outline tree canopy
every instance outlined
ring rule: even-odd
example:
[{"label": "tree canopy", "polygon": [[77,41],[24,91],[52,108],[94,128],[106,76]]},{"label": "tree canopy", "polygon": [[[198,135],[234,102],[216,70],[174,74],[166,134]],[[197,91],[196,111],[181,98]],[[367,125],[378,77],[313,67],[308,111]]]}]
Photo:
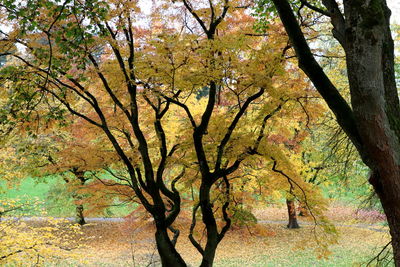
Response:
[{"label": "tree canopy", "polygon": [[[202,257],[201,266],[212,266],[217,247],[233,223],[251,219],[251,202],[277,191],[285,192],[287,199],[297,198],[309,211],[317,228],[315,237],[322,253],[327,254],[327,244],[335,242],[335,230],[323,214],[327,204],[317,186],[310,183],[309,176],[317,170],[303,146],[312,142],[311,127],[328,114],[319,93],[334,114],[338,123],[372,172],[370,180],[381,200],[389,221],[397,265],[399,260],[398,210],[393,203],[398,203],[399,151],[399,111],[398,94],[395,83],[393,42],[388,24],[389,13],[384,0],[375,0],[368,4],[343,2],[343,7],[334,1],[259,1],[255,11],[258,21],[249,13],[252,1],[158,1],[148,16],[142,13],[136,1],[122,0],[92,1],[64,1],[36,0],[20,2],[2,0],[0,4],[0,20],[9,26],[1,30],[0,56],[8,61],[0,68],[3,110],[0,119],[5,142],[14,143],[11,133],[17,133],[16,138],[24,137],[30,148],[21,142],[8,147],[12,159],[17,155],[27,161],[25,172],[58,173],[71,171],[80,182],[85,195],[97,196],[100,183],[114,188],[117,193],[137,202],[154,218],[156,244],[163,266],[187,266],[175,246],[180,231],[174,223],[182,210],[189,207],[192,211],[189,239]],[[320,16],[326,16],[332,24],[334,37],[344,49],[351,103],[323,69],[306,40],[318,36],[310,27],[314,21],[326,22]],[[86,187],[85,172],[90,172],[97,181]],[[199,218],[205,230],[205,240],[198,240]],[[113,177],[105,182],[98,173],[107,173]],[[83,196],[76,195],[77,205],[82,205]],[[296,62],[305,73],[296,72]],[[82,212],[84,206],[77,206],[77,213]],[[283,26],[276,20],[276,14],[281,18]]]}]

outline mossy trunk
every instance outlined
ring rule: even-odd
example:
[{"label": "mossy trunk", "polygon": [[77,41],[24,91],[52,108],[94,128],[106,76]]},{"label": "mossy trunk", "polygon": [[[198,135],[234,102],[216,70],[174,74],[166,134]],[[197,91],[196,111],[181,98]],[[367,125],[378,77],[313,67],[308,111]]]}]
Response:
[{"label": "mossy trunk", "polygon": [[352,105],[358,128],[364,147],[363,153],[367,155],[364,159],[364,163],[370,167],[371,171],[370,181],[379,197],[386,215],[391,234],[395,266],[400,267],[400,127],[399,123],[400,115],[400,109],[398,93],[395,82],[394,67],[394,46],[389,26],[390,12],[384,0],[373,0],[368,4],[363,1],[358,4],[345,2],[346,30],[346,45],[345,49]]}]

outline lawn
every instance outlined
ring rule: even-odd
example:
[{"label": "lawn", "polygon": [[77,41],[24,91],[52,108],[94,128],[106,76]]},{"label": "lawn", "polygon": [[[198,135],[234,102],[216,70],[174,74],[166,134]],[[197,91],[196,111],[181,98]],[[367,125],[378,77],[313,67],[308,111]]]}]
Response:
[{"label": "lawn", "polygon": [[[66,190],[65,183],[60,176],[49,176],[41,178],[24,178],[19,185],[8,188],[7,184],[3,181],[0,181],[0,200],[14,200],[22,204],[28,203],[26,204],[23,214],[26,216],[41,216],[64,217],[71,217],[75,215],[75,207],[73,202],[71,193]],[[132,211],[132,207],[114,205],[114,206],[106,208],[101,216],[104,217],[122,217],[127,215]],[[35,203],[35,208],[31,207],[31,203]]]},{"label": "lawn", "polygon": [[[375,215],[380,213],[376,211],[361,212],[352,205],[347,205],[341,200],[334,200],[326,215],[337,225],[348,225],[336,227],[339,234],[338,243],[329,247],[331,254],[328,258],[320,258],[312,231],[312,226],[303,223],[301,228],[296,230],[288,230],[282,222],[286,220],[287,212],[283,205],[277,205],[265,207],[260,206],[255,209],[254,213],[261,223],[254,229],[242,229],[235,227],[229,231],[217,250],[215,265],[221,267],[230,266],[234,267],[249,266],[296,266],[356,266],[365,265],[389,240],[383,218]],[[74,251],[82,261],[62,257],[46,262],[46,266],[133,266],[135,261],[136,266],[146,266],[153,258],[158,266],[153,236],[154,227],[152,221],[148,219],[145,223],[136,221],[116,222],[99,222],[91,223],[82,227],[84,240],[83,247]],[[42,203],[48,215],[66,217],[73,215],[74,207],[72,201],[63,200],[63,182],[53,176],[39,182],[33,178],[24,179],[18,189],[8,189],[0,195],[0,199],[14,199],[22,202],[34,200],[38,203]],[[197,266],[200,260],[200,256],[187,239],[187,229],[190,223],[188,214],[184,214],[178,223],[182,232],[177,247],[187,262],[192,266]],[[112,207],[103,216],[123,216],[129,213],[129,209],[125,207],[120,208]],[[42,209],[27,209],[25,216],[42,215]],[[37,223],[42,226],[46,222]]]}]

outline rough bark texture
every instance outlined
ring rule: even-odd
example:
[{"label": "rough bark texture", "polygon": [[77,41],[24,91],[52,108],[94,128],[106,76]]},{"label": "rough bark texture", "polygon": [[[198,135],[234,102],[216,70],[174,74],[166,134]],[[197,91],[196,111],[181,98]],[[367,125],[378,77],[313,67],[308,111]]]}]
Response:
[{"label": "rough bark texture", "polygon": [[380,199],[388,221],[392,238],[395,266],[400,267],[400,134],[400,109],[398,93],[395,82],[394,67],[394,46],[390,30],[390,13],[385,0],[351,0],[343,1],[344,7],[344,15],[334,0],[322,0],[326,9],[325,13],[330,17],[333,28],[333,36],[340,42],[346,54],[347,70],[349,80],[352,108],[345,102],[313,56],[294,14],[289,1],[285,0],[273,0],[288,35],[298,57],[300,67],[308,76],[336,116],[338,122],[355,145],[364,162],[371,170],[370,181]]},{"label": "rough bark texture", "polygon": [[352,104],[358,127],[368,159],[366,163],[372,170],[370,181],[380,199],[389,224],[396,265],[400,267],[400,161],[399,128],[398,121],[400,117],[399,101],[394,78],[393,44],[388,23],[389,15],[384,1],[374,0],[369,3],[353,2],[345,3],[346,29],[346,44],[345,48]]},{"label": "rough bark texture", "polygon": [[[373,186],[379,197],[387,219],[390,230],[390,232],[392,239],[392,243],[394,258],[395,265],[396,267],[400,266],[400,215],[399,217],[400,211],[400,207],[398,198],[398,194],[395,194],[395,196],[388,194],[383,191],[382,180],[379,176],[379,172],[375,171],[376,172],[372,172],[369,181]],[[396,180],[399,182],[399,179]]]},{"label": "rough bark texture", "polygon": [[298,225],[296,211],[295,202],[292,200],[286,199],[286,201],[288,212],[288,219],[289,219],[288,223],[287,228],[292,229],[296,229],[301,227]]}]

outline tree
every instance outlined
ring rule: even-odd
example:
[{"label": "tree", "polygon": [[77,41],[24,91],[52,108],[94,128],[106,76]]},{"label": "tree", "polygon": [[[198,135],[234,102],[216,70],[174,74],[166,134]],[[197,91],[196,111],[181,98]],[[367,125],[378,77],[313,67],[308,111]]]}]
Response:
[{"label": "tree", "polygon": [[[47,113],[40,111],[49,107],[44,103],[35,104],[34,111],[27,109],[25,105],[33,100],[28,98],[19,100],[21,104],[15,112],[13,118],[3,119],[2,126],[11,129],[3,132],[1,148],[2,152],[1,172],[2,178],[15,185],[19,184],[20,180],[26,177],[32,177],[39,179],[53,175],[65,181],[64,191],[69,191],[76,205],[76,221],[81,225],[85,224],[82,197],[78,192],[92,176],[88,173],[104,172],[106,168],[119,161],[114,151],[107,146],[96,128],[92,128],[78,120],[74,120],[67,114],[60,118],[48,117]],[[5,101],[3,107],[6,111],[10,104],[14,105],[15,101],[8,99],[7,95],[1,99]],[[15,88],[10,84],[2,85],[11,91]]]},{"label": "tree", "polygon": [[[239,152],[234,154],[234,161],[225,158],[224,153],[238,123],[254,100],[262,96],[270,82],[275,69],[279,64],[268,64],[277,58],[274,52],[266,53],[249,45],[252,41],[246,40],[238,47],[233,46],[223,47],[228,43],[226,38],[220,42],[215,34],[230,8],[227,0],[222,7],[210,6],[211,16],[203,21],[197,14],[197,8],[184,1],[185,8],[196,18],[206,38],[199,33],[193,35],[185,34],[182,39],[176,32],[169,38],[167,46],[160,45],[155,51],[147,51],[140,39],[147,32],[134,27],[136,4],[130,1],[82,2],[65,1],[61,3],[40,0],[26,3],[1,2],[2,10],[9,21],[13,21],[14,29],[9,33],[3,32],[3,54],[18,59],[21,65],[10,66],[3,71],[10,77],[17,75],[21,78],[20,82],[45,99],[55,99],[72,113],[100,129],[116,151],[129,175],[129,179],[121,178],[132,190],[143,206],[154,217],[156,228],[155,237],[162,264],[166,266],[186,266],[185,262],[176,250],[168,232],[181,210],[181,196],[176,184],[184,176],[186,167],[171,160],[176,153],[185,154],[179,147],[179,138],[172,138],[163,126],[172,104],[183,105],[181,101],[189,93],[207,85],[210,89],[205,110],[200,112],[200,122],[187,111],[188,121],[192,131],[189,151],[193,151],[201,174],[198,205],[196,210],[200,208],[204,223],[207,229],[207,242],[204,248],[192,238],[193,243],[203,256],[202,266],[212,266],[216,248],[231,225],[227,210],[229,202],[225,200],[221,210],[226,224],[219,230],[209,192],[217,181],[223,181],[225,192],[229,195],[229,175],[234,172],[249,153],[249,148],[239,143]],[[215,147],[205,143],[204,139],[216,102],[216,93],[224,82],[235,84],[237,80],[234,75],[243,76],[245,83],[236,86],[238,103],[234,110],[224,109],[219,117],[226,113],[230,127],[218,130],[218,137],[222,138],[215,161],[207,161],[205,146],[215,151]],[[174,63],[164,66],[158,57],[148,64],[145,60],[156,52],[165,60],[169,59],[169,48],[171,44],[184,49],[189,57],[187,62],[183,53],[183,73],[189,77],[191,83],[185,83],[185,79],[174,80],[173,88],[157,69],[174,68]],[[224,81],[225,60],[230,55],[234,67]],[[15,43],[22,45],[27,50],[11,51]],[[259,73],[265,73],[271,77],[260,80]],[[246,54],[259,60],[249,61]],[[210,27],[204,26],[209,18]],[[252,153],[258,151],[253,146]]]},{"label": "tree", "polygon": [[[3,0],[1,5],[9,20],[14,20],[15,28],[13,33],[3,33],[3,37],[12,41],[3,47],[4,55],[11,55],[21,60],[23,66],[10,66],[6,71],[10,73],[29,74],[20,80],[27,82],[29,78],[34,91],[48,99],[55,99],[73,114],[100,128],[109,140],[128,170],[130,178],[127,182],[145,207],[155,218],[157,228],[156,239],[163,264],[171,266],[181,266],[185,264],[175,249],[166,231],[180,212],[180,196],[173,183],[172,190],[167,188],[162,180],[167,158],[172,155],[176,147],[168,153],[166,143],[160,145],[162,161],[151,161],[147,139],[139,123],[139,106],[144,104],[137,99],[137,87],[134,68],[134,40],[131,10],[137,7],[132,2],[116,3],[113,8],[107,2],[95,3],[90,1],[78,4],[66,1],[61,4],[51,1],[34,1],[26,5],[22,3],[17,5]],[[105,60],[95,56],[104,43],[113,57],[108,61],[114,61],[113,67],[118,66],[116,69],[121,78],[115,84],[111,75],[106,73],[102,64]],[[10,43],[19,43],[29,50],[25,52],[10,53],[7,46],[14,46]],[[112,105],[125,116],[123,121],[104,115],[113,113]],[[161,102],[155,112],[159,121],[169,108],[169,103],[161,108]],[[168,215],[161,191],[175,204]],[[118,20],[120,24],[110,26],[109,22],[105,17],[109,15]],[[140,151],[141,159],[131,157],[130,150]],[[126,41],[119,45],[116,37],[123,33]],[[31,68],[31,73],[23,71],[25,67]],[[125,141],[120,139],[118,134],[123,134]],[[127,59],[120,53],[129,53]],[[134,142],[131,137],[132,133],[137,138]],[[157,170],[157,181],[153,170]],[[85,20],[91,20],[87,25]]]},{"label": "tree", "polygon": [[[299,66],[307,75],[335,115],[338,123],[353,143],[360,155],[363,161],[371,170],[369,181],[380,199],[388,221],[392,238],[395,266],[400,266],[400,200],[400,110],[398,92],[396,86],[394,67],[394,45],[390,28],[390,12],[385,0],[359,1],[344,1],[340,4],[333,0],[325,0],[313,2],[304,0],[299,1],[271,0],[285,28],[298,59]],[[308,8],[317,14],[328,19],[332,26],[332,35],[341,45],[346,55],[347,73],[349,81],[351,100],[351,106],[346,101],[322,69],[313,55],[291,4],[296,4],[302,8]],[[268,1],[260,1],[261,6],[268,9]]]},{"label": "tree", "polygon": [[47,151],[48,164],[44,166],[36,166],[36,169],[41,169],[42,175],[61,174],[66,184],[66,189],[72,192],[72,197],[75,203],[75,211],[76,222],[83,226],[86,223],[84,217],[84,197],[80,192],[87,183],[99,173],[104,173],[111,165],[119,162],[119,159],[113,149],[108,146],[107,140],[105,140],[97,128],[91,127],[81,120],[77,120],[70,123],[61,129],[57,128],[59,132],[64,132],[64,136],[59,133],[52,137],[51,141],[57,144],[59,148],[55,151]]},{"label": "tree", "polygon": [[287,198],[286,201],[288,212],[288,219],[289,217],[287,228],[291,229],[295,229],[301,227],[298,225],[297,218],[296,209],[294,200]]},{"label": "tree", "polygon": [[[188,1],[176,3],[162,2],[152,18],[153,29],[135,26],[135,20],[140,13],[134,1],[63,1],[37,0],[27,3],[0,2],[1,12],[13,26],[12,32],[2,32],[2,53],[20,62],[3,69],[4,79],[30,92],[38,101],[50,99],[101,132],[102,140],[106,140],[116,153],[127,176],[114,175],[119,182],[130,189],[129,193],[140,201],[146,211],[155,219],[155,238],[163,266],[187,266],[174,245],[179,232],[172,227],[180,212],[185,195],[185,183],[193,185],[194,204],[190,240],[202,257],[201,266],[212,266],[217,247],[231,226],[230,207],[235,175],[245,163],[256,165],[256,158],[261,158],[264,168],[268,162],[271,173],[285,181],[278,185],[287,188],[288,184],[304,197],[313,190],[304,190],[301,180],[291,166],[285,152],[280,152],[279,145],[269,144],[267,136],[268,124],[289,100],[293,100],[304,94],[292,86],[285,87],[287,79],[283,76],[282,43],[287,41],[278,30],[275,38],[267,39],[252,32],[253,19],[244,12],[240,1],[226,1],[215,5],[211,0],[195,4]],[[192,233],[199,213],[206,231],[205,245],[197,240]],[[209,93],[198,101],[195,97],[203,93],[206,86]],[[316,203],[317,194],[311,194],[311,202]],[[13,50],[16,43],[26,49]],[[170,230],[174,235],[171,239]]]}]

